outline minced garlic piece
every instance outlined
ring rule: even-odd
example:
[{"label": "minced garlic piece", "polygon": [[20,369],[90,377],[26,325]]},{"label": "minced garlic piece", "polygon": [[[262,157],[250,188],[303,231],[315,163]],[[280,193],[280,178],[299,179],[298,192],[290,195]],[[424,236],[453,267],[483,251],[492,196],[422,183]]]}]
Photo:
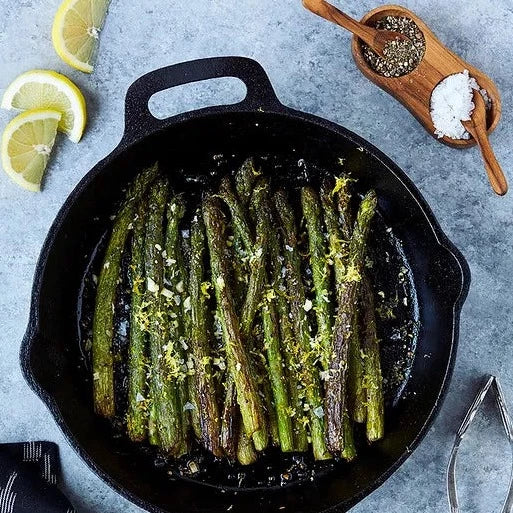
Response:
[{"label": "minced garlic piece", "polygon": [[159,288],[152,278],[148,277],[147,280],[147,288],[149,292],[156,293],[159,291]]}]

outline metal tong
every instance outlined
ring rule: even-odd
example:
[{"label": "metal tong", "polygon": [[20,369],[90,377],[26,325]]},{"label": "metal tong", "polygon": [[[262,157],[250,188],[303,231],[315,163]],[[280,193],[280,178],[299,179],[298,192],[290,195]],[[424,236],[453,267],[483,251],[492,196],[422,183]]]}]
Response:
[{"label": "metal tong", "polygon": [[[489,376],[485,383],[478,392],[463,420],[461,425],[458,430],[451,453],[447,473],[447,484],[448,496],[451,513],[460,513],[457,493],[456,472],[456,464],[458,451],[462,440],[489,391],[493,390],[497,407],[499,411],[504,429],[513,454],[513,424],[507,408],[506,403],[502,389],[498,380],[495,376]],[[501,513],[513,513],[513,465],[512,467],[507,496],[502,508]]]}]

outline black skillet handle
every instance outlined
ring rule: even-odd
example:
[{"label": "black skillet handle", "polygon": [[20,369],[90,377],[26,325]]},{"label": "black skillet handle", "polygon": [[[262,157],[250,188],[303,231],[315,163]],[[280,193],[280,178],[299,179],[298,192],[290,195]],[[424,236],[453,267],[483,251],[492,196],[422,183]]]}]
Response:
[{"label": "black skillet handle", "polygon": [[125,115],[125,133],[123,139],[128,143],[139,139],[169,124],[169,118],[164,120],[155,118],[149,110],[148,105],[149,99],[156,93],[177,86],[215,78],[228,77],[238,78],[246,85],[247,91],[246,97],[237,104],[226,106],[227,110],[256,111],[254,110],[277,111],[283,108],[276,95],[268,77],[261,65],[252,59],[241,57],[215,57],[184,62],[166,67],[147,73],[134,82],[129,88],[126,96]]}]

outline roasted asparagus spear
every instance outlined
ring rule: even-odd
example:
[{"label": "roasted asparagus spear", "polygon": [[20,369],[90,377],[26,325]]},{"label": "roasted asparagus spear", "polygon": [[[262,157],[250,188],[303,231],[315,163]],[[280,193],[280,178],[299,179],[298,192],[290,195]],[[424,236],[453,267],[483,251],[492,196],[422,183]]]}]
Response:
[{"label": "roasted asparagus spear", "polygon": [[308,437],[305,425],[301,420],[303,412],[304,389],[300,388],[300,384],[297,379],[301,368],[301,363],[297,354],[294,334],[289,314],[290,314],[285,278],[282,272],[284,268],[284,258],[280,253],[280,243],[277,232],[273,230],[270,234],[270,267],[273,271],[271,301],[275,301],[277,326],[279,326],[280,346],[284,362],[284,380],[289,394],[289,407],[288,414],[291,420],[293,435],[293,451],[304,452],[308,450]]},{"label": "roasted asparagus spear", "polygon": [[[252,348],[251,333],[255,317],[258,311],[265,279],[265,253],[267,233],[260,229],[255,238],[248,221],[244,207],[231,186],[230,179],[226,177],[222,181],[220,188],[220,196],[227,205],[230,211],[234,234],[234,246],[239,249],[241,245],[244,251],[240,253],[249,257],[249,278],[245,298],[241,309],[240,322],[240,332],[243,340]],[[255,446],[258,451],[264,450],[268,443],[268,432],[266,422],[260,430],[253,434],[253,439]],[[243,181],[241,178],[238,185],[245,184],[246,195],[250,190],[248,182],[252,178],[248,174]],[[264,394],[267,410],[271,413],[271,407],[269,394]],[[259,187],[253,192],[253,196],[259,196]],[[242,262],[236,262],[235,267],[240,266]],[[237,283],[235,287],[239,288],[241,283]],[[267,378],[264,376],[260,376],[260,380]],[[227,405],[228,410],[231,405]]]},{"label": "roasted asparagus spear", "polygon": [[147,284],[147,308],[151,370],[149,375],[151,404],[150,415],[151,425],[156,427],[160,448],[166,452],[175,456],[179,456],[187,450],[184,435],[182,421],[183,415],[178,383],[183,376],[183,370],[177,348],[176,339],[170,340],[170,322],[164,293],[164,268],[162,255],[164,244],[164,219],[169,186],[167,180],[161,179],[154,184],[149,193],[149,207],[146,225],[145,268]]},{"label": "roasted asparagus spear", "polygon": [[[232,238],[230,252],[232,263],[234,286],[234,304],[238,313],[245,299],[245,291],[247,283],[247,265],[248,255],[246,249],[248,243],[252,236],[250,229],[245,220],[244,210],[241,206],[237,197],[232,188],[229,178],[225,177],[221,182],[220,191],[220,197],[225,201],[231,212]],[[226,375],[226,382],[224,383],[225,393],[223,408],[221,428],[221,446],[226,455],[232,460],[237,459],[237,446],[239,442],[239,431],[241,427],[240,411],[237,404],[237,395],[233,376],[228,368]],[[251,195],[252,185],[246,181],[252,179],[252,175],[243,171],[244,164],[237,174],[240,181],[240,186],[247,189],[247,194]],[[223,344],[226,346],[226,339]]]},{"label": "roasted asparagus spear", "polygon": [[142,320],[145,316],[144,294],[145,286],[144,259],[145,235],[145,220],[148,204],[142,199],[138,206],[135,218],[133,222],[133,232],[131,246],[130,278],[131,284],[130,333],[128,364],[128,395],[127,432],[130,439],[137,442],[143,441],[147,435],[147,388],[146,384],[148,356],[147,339]]},{"label": "roasted asparagus spear", "polygon": [[195,370],[194,379],[197,395],[199,419],[201,430],[201,443],[216,456],[221,456],[220,437],[220,419],[215,387],[212,374],[210,344],[207,323],[208,308],[205,295],[202,291],[202,284],[206,278],[204,264],[206,249],[205,233],[201,211],[197,211],[192,221],[191,234],[191,256],[189,284],[192,332],[190,340],[194,357],[194,364]]},{"label": "roasted asparagus spear", "polygon": [[[344,287],[344,282],[346,275],[347,248],[352,233],[350,205],[350,194],[348,189],[349,181],[344,179],[339,179],[337,186],[337,193],[332,192],[336,189],[330,180],[326,179],[322,182],[320,195],[328,236],[329,252],[330,258],[333,263],[335,282],[335,295],[338,306]],[[356,456],[356,448],[354,442],[352,421],[346,403],[343,413],[343,449],[341,455],[345,460],[352,461]],[[323,370],[327,371],[329,367],[329,360]],[[338,210],[333,198],[337,197]],[[332,348],[332,344],[330,344],[330,352]]]},{"label": "roasted asparagus spear", "polygon": [[[190,264],[191,249],[190,246],[190,230],[186,229],[179,229],[176,234],[177,240],[176,263],[178,274],[180,278],[178,281],[180,291],[176,291],[179,295],[179,299],[174,299],[180,303],[177,314],[182,320],[181,324],[183,331],[182,345],[184,350],[184,366],[187,374],[185,386],[181,390],[185,412],[184,430],[187,435],[191,426],[197,439],[201,439],[201,429],[199,417],[198,395],[198,391],[195,384],[195,371],[193,354],[190,345],[190,341],[192,334],[192,327],[190,307],[189,274],[189,269],[186,261]],[[172,215],[173,201],[168,204],[168,229],[172,225],[169,220]],[[179,196],[178,206],[182,203],[183,199]],[[166,259],[169,264],[173,265],[166,254]],[[183,282],[183,287],[181,287],[181,282]]]},{"label": "roasted asparagus spear", "polygon": [[[169,379],[173,382],[177,392],[177,405],[181,412],[181,426],[183,434],[183,445],[187,445],[192,414],[197,413],[196,405],[192,397],[194,404],[190,403],[189,396],[187,358],[188,341],[189,315],[185,315],[183,307],[186,297],[188,276],[186,274],[183,259],[180,231],[180,224],[185,214],[185,205],[181,195],[174,195],[170,198],[166,211],[167,225],[165,239],[165,250],[162,254],[164,264],[164,281],[162,293],[167,312],[168,334],[169,338],[165,348],[164,358],[170,373]],[[192,404],[193,411],[186,409],[187,403]]]},{"label": "roasted asparagus spear", "polygon": [[[353,317],[351,335],[349,343],[347,389],[348,406],[347,410],[351,412],[352,418],[357,422],[361,423],[365,422],[366,414],[366,396],[363,384],[363,360],[361,356],[361,350],[359,326],[360,320],[360,313],[357,308]],[[346,256],[348,251],[348,246],[353,230],[353,217],[350,206],[351,195],[349,186],[352,179],[345,177],[341,177],[337,179],[335,187],[338,206],[341,230],[344,243]]]},{"label": "roasted asparagus spear", "polygon": [[263,408],[248,352],[243,341],[233,299],[233,293],[229,287],[229,263],[226,257],[226,222],[218,201],[212,197],[208,197],[203,204],[203,216],[205,224],[211,263],[212,276],[222,327],[225,337],[229,372],[233,375],[237,393],[237,400],[241,411],[244,428],[248,436],[264,428],[265,424],[265,418]]},{"label": "roasted asparagus spear", "polygon": [[[241,313],[241,334],[256,355],[255,367],[259,375],[259,382],[263,395],[265,408],[268,414],[269,426],[271,433],[277,435],[277,420],[272,401],[272,395],[263,354],[263,346],[259,349],[252,334],[254,321],[260,306],[267,273],[265,268],[267,253],[268,224],[264,216],[260,216],[256,219],[255,211],[259,208],[267,192],[267,187],[259,184],[253,192],[251,200],[251,209],[252,215],[255,220],[256,230],[255,242],[248,250],[250,255],[249,264],[249,281],[246,296]],[[258,452],[263,450],[268,446],[269,432],[267,422],[263,428],[253,435],[253,442]]]},{"label": "roasted asparagus spear", "polygon": [[384,437],[384,405],[383,388],[379,348],[376,330],[373,292],[368,277],[364,275],[362,280],[361,293],[363,313],[362,326],[362,347],[364,355],[364,382],[367,400],[367,419],[366,426],[367,438],[369,442],[376,441]]},{"label": "roasted asparagus spear", "polygon": [[332,311],[330,295],[330,269],[328,265],[326,245],[323,229],[323,214],[319,197],[312,187],[303,187],[301,191],[301,198],[303,213],[308,233],[309,251],[309,260],[311,268],[315,293],[315,311],[317,323],[317,334],[315,339],[321,353],[321,363],[324,369],[327,368],[330,357],[332,342]]},{"label": "roasted asparagus spear", "polygon": [[287,383],[284,373],[284,365],[280,347],[280,337],[279,324],[275,306],[272,302],[274,299],[269,299],[267,303],[262,306],[262,318],[267,356],[268,372],[273,394],[276,414],[280,447],[283,452],[290,452],[294,451],[294,443],[289,401]]},{"label": "roasted asparagus spear", "polygon": [[345,391],[347,375],[347,364],[350,338],[353,327],[353,321],[366,251],[367,238],[371,222],[375,212],[377,201],[375,193],[371,190],[364,198],[359,207],[354,230],[350,241],[349,248],[348,264],[344,281],[344,286],[339,299],[339,306],[335,322],[333,355],[329,367],[330,375],[326,383],[326,406],[327,436],[328,446],[333,453],[339,452],[344,448],[343,415],[346,404],[346,395]]},{"label": "roasted asparagus spear", "polygon": [[114,307],[116,299],[117,286],[120,275],[121,260],[127,238],[131,228],[138,202],[159,173],[157,164],[145,170],[139,174],[129,188],[122,206],[115,220],[110,239],[106,251],[98,283],[93,323],[92,360],[93,374],[93,388],[94,406],[96,413],[108,418],[114,417],[115,413],[114,380],[114,356],[112,352],[112,345],[114,330]]},{"label": "roasted asparagus spear", "polygon": [[[280,447],[283,452],[290,452],[294,450],[294,445],[287,380],[280,342],[279,320],[276,312],[277,304],[275,287],[277,287],[280,275],[281,266],[273,267],[271,260],[271,245],[275,246],[273,251],[279,251],[276,235],[272,228],[272,214],[270,202],[269,187],[266,182],[256,190],[252,200],[252,215],[256,222],[257,242],[261,241],[265,259],[273,271],[270,287],[261,304],[262,320],[265,346],[267,357],[267,370],[274,400],[275,413]],[[264,260],[263,271],[263,281],[268,281]],[[271,429],[273,425],[273,419],[271,419]],[[257,246],[257,251],[261,250]]]},{"label": "roasted asparagus spear", "polygon": [[326,447],[324,436],[324,415],[319,374],[314,362],[318,359],[319,355],[313,354],[311,348],[310,329],[305,309],[306,303],[304,285],[302,280],[300,256],[298,250],[297,231],[293,211],[283,190],[275,194],[275,208],[280,220],[285,246],[284,254],[286,266],[288,290],[293,327],[299,350],[301,368],[299,377],[305,390],[306,400],[309,415],[310,431],[314,456],[318,460],[329,459],[331,456]]},{"label": "roasted asparagus spear", "polygon": [[[293,436],[293,451],[304,452],[308,450],[308,437],[305,425],[302,421],[303,409],[304,391],[297,379],[301,368],[301,363],[298,355],[293,328],[291,322],[285,275],[282,271],[286,269],[284,265],[285,260],[280,251],[280,243],[278,231],[274,228],[269,235],[269,267],[271,275],[272,293],[276,308],[276,315],[279,327],[280,345],[284,362],[284,377],[289,397],[289,409],[288,413],[291,420]],[[272,216],[274,223],[276,217]]]}]

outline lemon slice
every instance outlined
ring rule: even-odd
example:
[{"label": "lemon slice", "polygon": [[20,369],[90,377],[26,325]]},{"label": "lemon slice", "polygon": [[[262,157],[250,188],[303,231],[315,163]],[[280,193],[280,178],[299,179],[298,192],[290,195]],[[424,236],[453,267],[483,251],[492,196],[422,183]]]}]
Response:
[{"label": "lemon slice", "polygon": [[52,32],[53,44],[58,55],[68,64],[74,68],[91,74],[98,45],[99,35],[104,23],[110,0],[64,0],[55,15]]},{"label": "lemon slice", "polygon": [[13,181],[30,191],[39,191],[42,178],[54,144],[58,126],[62,116],[60,112],[54,110],[36,109],[24,112],[10,121],[3,133],[1,145],[1,152],[3,168]]},{"label": "lemon slice", "polygon": [[59,130],[67,134],[70,140],[77,143],[81,139],[87,118],[85,100],[82,94],[75,84],[66,77],[56,72],[44,70],[33,70],[20,75],[11,83],[3,95],[1,107],[7,109],[29,110],[34,109],[49,109],[61,112],[62,116],[59,126]]}]

